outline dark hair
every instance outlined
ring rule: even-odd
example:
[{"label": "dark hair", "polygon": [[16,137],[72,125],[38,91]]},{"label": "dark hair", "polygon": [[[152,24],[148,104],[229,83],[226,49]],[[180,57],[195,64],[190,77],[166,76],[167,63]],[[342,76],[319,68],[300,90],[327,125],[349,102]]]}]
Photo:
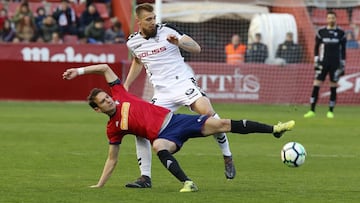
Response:
[{"label": "dark hair", "polygon": [[139,16],[142,11],[153,12],[154,10],[153,6],[152,5],[148,3],[143,3],[145,4],[141,4],[137,6],[135,10],[136,14],[136,16]]},{"label": "dark hair", "polygon": [[327,13],[327,15],[334,15],[336,18],[336,13],[332,10],[328,10]]},{"label": "dark hair", "polygon": [[103,92],[105,91],[99,88],[95,88],[91,90],[90,93],[87,98],[88,102],[89,105],[93,108],[99,107],[98,106],[95,102],[95,100],[94,102],[96,96],[101,92]]}]

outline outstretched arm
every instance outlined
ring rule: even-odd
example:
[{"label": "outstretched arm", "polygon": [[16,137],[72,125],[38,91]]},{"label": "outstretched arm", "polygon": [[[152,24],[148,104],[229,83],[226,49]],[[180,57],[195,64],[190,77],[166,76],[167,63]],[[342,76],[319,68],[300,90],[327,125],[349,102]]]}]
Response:
[{"label": "outstretched arm", "polygon": [[104,75],[105,78],[108,83],[110,83],[118,79],[117,75],[116,75],[110,67],[106,64],[99,64],[95,65],[92,65],[84,67],[76,68],[70,68],[66,70],[63,74],[63,79],[70,80],[75,78],[80,75],[87,74],[97,74]]},{"label": "outstretched arm", "polygon": [[95,185],[89,186],[92,188],[99,188],[104,186],[107,181],[110,177],[112,173],[116,166],[118,159],[119,147],[120,149],[119,145],[109,145],[109,148],[108,157],[105,163],[102,174],[97,184]]},{"label": "outstretched arm", "polygon": [[123,85],[126,90],[129,90],[130,85],[132,84],[134,80],[138,77],[141,72],[143,64],[141,63],[139,59],[135,57],[132,62],[129,72],[125,81]]},{"label": "outstretched arm", "polygon": [[199,44],[189,36],[186,35],[179,39],[174,35],[172,35],[172,34],[168,36],[167,39],[169,42],[176,45],[182,49],[188,52],[193,53],[199,53],[201,52],[201,48]]}]

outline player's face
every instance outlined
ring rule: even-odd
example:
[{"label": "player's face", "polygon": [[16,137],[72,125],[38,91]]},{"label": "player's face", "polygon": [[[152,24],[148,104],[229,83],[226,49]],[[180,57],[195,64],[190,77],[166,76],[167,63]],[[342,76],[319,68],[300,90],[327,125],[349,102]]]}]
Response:
[{"label": "player's face", "polygon": [[98,106],[98,109],[95,111],[101,112],[106,114],[111,115],[116,112],[116,105],[113,99],[108,94],[104,92],[99,92],[95,98],[95,102]]},{"label": "player's face", "polygon": [[152,12],[143,11],[140,15],[138,20],[139,20],[138,24],[141,31],[143,35],[144,35],[147,37],[155,37],[156,35],[157,30],[156,29],[156,17],[154,13]]},{"label": "player's face", "polygon": [[328,14],[327,17],[327,22],[329,26],[335,26],[336,22],[336,16],[333,14]]}]

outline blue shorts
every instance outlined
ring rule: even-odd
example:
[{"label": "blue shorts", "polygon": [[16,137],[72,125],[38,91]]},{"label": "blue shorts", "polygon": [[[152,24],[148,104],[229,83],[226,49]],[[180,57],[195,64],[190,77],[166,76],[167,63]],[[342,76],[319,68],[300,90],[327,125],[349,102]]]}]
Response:
[{"label": "blue shorts", "polygon": [[161,138],[169,140],[173,142],[177,145],[178,149],[179,150],[182,146],[189,138],[204,137],[201,132],[205,121],[210,117],[206,115],[192,115],[178,114],[174,114],[171,119],[167,126],[162,130],[158,137],[159,138]]}]

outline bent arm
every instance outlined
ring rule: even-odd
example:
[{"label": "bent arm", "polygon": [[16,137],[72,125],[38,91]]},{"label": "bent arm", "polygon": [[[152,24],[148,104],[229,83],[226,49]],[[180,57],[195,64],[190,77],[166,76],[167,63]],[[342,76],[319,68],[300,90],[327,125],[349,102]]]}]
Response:
[{"label": "bent arm", "polygon": [[71,68],[66,70],[63,74],[63,79],[70,80],[75,78],[80,75],[87,74],[97,74],[104,75],[105,78],[108,83],[110,83],[118,79],[118,77],[113,71],[107,64],[98,64],[96,65],[92,65],[84,67],[76,68]]},{"label": "bent arm", "polygon": [[139,75],[141,72],[143,64],[142,64],[138,58],[134,58],[131,65],[129,72],[125,81],[124,84],[123,83],[125,89],[128,90],[130,86],[133,82]]},{"label": "bent arm", "polygon": [[167,39],[169,42],[176,45],[182,49],[188,52],[193,53],[199,53],[201,52],[201,48],[199,44],[189,36],[185,35],[180,39],[179,39],[174,35],[172,34],[168,36]]},{"label": "bent arm", "polygon": [[105,163],[102,174],[97,184],[95,185],[90,186],[90,187],[95,188],[103,187],[107,181],[110,177],[116,166],[118,159],[119,147],[120,149],[119,145],[109,145],[109,148],[108,157]]}]

